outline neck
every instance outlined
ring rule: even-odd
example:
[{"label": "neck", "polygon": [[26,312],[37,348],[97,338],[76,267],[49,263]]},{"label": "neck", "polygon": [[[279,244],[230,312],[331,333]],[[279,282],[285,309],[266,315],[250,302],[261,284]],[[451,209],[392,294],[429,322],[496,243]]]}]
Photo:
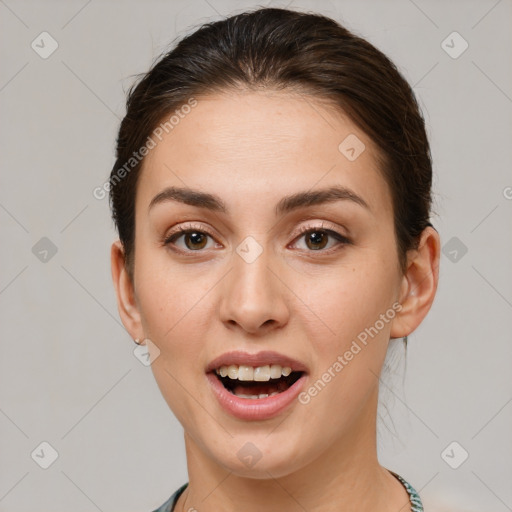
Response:
[{"label": "neck", "polygon": [[399,510],[406,511],[409,498],[401,483],[378,463],[376,444],[376,397],[373,406],[366,409],[353,425],[350,432],[338,440],[324,452],[317,455],[312,462],[288,475],[276,478],[268,471],[268,478],[259,479],[240,476],[220,465],[205,454],[186,433],[185,438],[189,479],[189,485],[177,503],[176,512],[188,511],[213,512],[220,510],[231,512],[242,510],[246,512],[259,512],[263,510],[281,510],[303,512],[334,512],[354,510],[361,512],[371,511],[388,512]]}]

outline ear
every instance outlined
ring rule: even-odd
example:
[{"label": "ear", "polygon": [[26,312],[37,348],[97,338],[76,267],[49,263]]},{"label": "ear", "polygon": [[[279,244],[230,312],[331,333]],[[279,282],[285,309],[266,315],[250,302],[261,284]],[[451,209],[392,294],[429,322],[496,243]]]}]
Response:
[{"label": "ear", "polygon": [[112,277],[117,299],[118,309],[121,319],[127,331],[134,340],[138,339],[143,340],[144,338],[140,315],[136,301],[132,280],[126,268],[124,249],[121,242],[118,240],[112,244],[111,251],[111,267]]},{"label": "ear", "polygon": [[430,309],[436,293],[439,276],[440,248],[440,238],[438,233],[433,227],[426,227],[421,235],[417,249],[409,251],[407,268],[402,280],[399,301],[402,307],[393,320],[391,331],[391,338],[402,338],[412,333],[420,324]]}]

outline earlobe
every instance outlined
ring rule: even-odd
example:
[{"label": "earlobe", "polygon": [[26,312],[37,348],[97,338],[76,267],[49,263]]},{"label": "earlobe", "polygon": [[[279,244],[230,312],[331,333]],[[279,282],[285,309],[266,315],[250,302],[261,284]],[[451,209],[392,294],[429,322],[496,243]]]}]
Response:
[{"label": "earlobe", "polygon": [[111,251],[111,270],[113,282],[116,294],[118,309],[123,324],[130,335],[134,339],[144,338],[139,310],[135,298],[134,286],[125,264],[125,256],[124,249],[121,242],[118,240],[112,244]]},{"label": "earlobe", "polygon": [[440,236],[433,227],[428,227],[422,232],[417,249],[410,251],[407,268],[402,280],[399,301],[403,307],[393,320],[391,331],[391,338],[399,338],[409,335],[418,327],[429,311],[435,298],[439,276],[440,248]]}]

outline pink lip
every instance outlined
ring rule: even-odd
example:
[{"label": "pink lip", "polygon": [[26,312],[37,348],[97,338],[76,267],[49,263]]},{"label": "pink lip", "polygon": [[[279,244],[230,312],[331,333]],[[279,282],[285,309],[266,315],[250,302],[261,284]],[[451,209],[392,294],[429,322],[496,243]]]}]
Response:
[{"label": "pink lip", "polygon": [[[243,420],[265,420],[276,416],[289,406],[297,397],[304,386],[307,376],[307,367],[302,363],[294,359],[272,351],[262,351],[254,354],[238,351],[232,351],[224,354],[211,361],[206,368],[206,376],[214,394],[222,408],[227,412],[236,417]],[[257,399],[240,398],[226,389],[216,375],[215,370],[221,366],[228,366],[232,364],[237,365],[245,364],[253,367],[276,364],[285,367],[289,367],[294,371],[304,372],[302,376],[291,386],[286,390],[276,395],[265,398]]]},{"label": "pink lip", "polygon": [[206,368],[206,373],[212,372],[221,366],[238,365],[246,365],[255,367],[275,364],[284,367],[290,367],[294,371],[308,372],[307,367],[301,362],[273,351],[263,351],[252,354],[240,351],[232,351],[221,355],[209,363]]},{"label": "pink lip", "polygon": [[240,398],[233,394],[225,388],[215,374],[210,372],[206,376],[218,401],[224,410],[236,417],[243,420],[264,420],[269,419],[279,414],[295,400],[303,387],[307,377],[304,373],[290,388],[276,395],[265,398],[257,399]]}]

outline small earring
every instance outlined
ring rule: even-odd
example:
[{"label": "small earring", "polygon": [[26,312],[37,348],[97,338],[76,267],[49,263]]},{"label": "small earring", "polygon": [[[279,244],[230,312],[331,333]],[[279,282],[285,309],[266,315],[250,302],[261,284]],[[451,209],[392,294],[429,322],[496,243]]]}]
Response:
[{"label": "small earring", "polygon": [[408,337],[408,336],[407,334],[404,338],[403,336],[404,346],[407,347]]},{"label": "small earring", "polygon": [[134,338],[134,342],[138,345],[142,345],[142,342],[139,341],[139,338],[135,339]]}]

